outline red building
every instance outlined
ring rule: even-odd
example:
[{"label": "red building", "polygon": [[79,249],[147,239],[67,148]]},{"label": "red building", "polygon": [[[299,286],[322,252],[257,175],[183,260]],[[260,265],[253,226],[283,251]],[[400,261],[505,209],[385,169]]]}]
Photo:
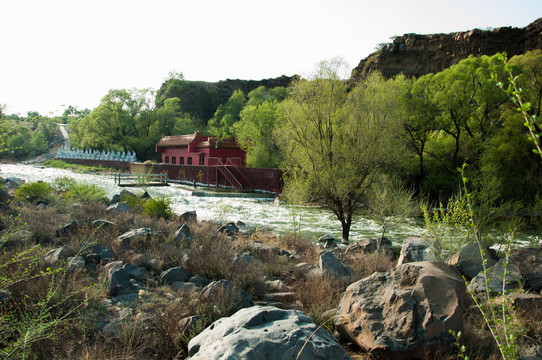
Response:
[{"label": "red building", "polygon": [[184,165],[198,165],[202,166],[223,164],[228,165],[245,166],[246,154],[239,146],[233,138],[231,139],[218,140],[216,136],[202,135],[197,130],[194,134],[173,136],[164,136],[156,145],[156,152],[162,153],[162,163]]}]

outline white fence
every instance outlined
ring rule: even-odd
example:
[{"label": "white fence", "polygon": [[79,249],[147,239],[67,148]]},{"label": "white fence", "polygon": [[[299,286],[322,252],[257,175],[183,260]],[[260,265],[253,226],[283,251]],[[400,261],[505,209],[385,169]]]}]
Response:
[{"label": "white fence", "polygon": [[103,160],[108,161],[135,162],[137,161],[137,157],[135,152],[130,152],[100,151],[91,149],[87,149],[83,150],[79,149],[76,150],[65,147],[58,150],[56,157],[58,158],[73,159]]}]

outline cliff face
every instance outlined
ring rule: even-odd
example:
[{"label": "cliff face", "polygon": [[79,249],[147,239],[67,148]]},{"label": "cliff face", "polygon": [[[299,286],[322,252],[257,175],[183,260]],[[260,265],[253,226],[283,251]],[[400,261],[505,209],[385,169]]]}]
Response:
[{"label": "cliff face", "polygon": [[465,32],[458,32],[447,34],[432,34],[428,35],[408,34],[395,38],[393,42],[384,46],[381,50],[370,55],[361,61],[357,67],[352,71],[352,79],[355,83],[372,71],[380,71],[385,77],[389,78],[401,73],[416,77],[429,73],[440,72],[470,55],[480,56],[485,55],[493,55],[498,52],[506,51],[509,57],[532,50],[542,48],[542,17],[524,28],[503,27],[490,30],[482,30],[476,29]]}]

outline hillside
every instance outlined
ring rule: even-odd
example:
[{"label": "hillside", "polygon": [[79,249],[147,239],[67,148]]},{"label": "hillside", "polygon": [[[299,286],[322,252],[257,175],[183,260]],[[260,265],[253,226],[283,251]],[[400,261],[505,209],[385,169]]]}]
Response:
[{"label": "hillside", "polygon": [[219,105],[225,103],[235,90],[241,89],[245,94],[263,85],[268,88],[281,87],[287,87],[294,80],[299,77],[295,75],[290,77],[284,75],[277,78],[257,80],[249,80],[229,79],[216,82],[193,81],[172,79],[163,83],[157,93],[156,107],[162,106],[165,100],[169,98],[178,97],[181,101],[183,111],[197,118],[204,120],[205,124],[213,115]]},{"label": "hillside", "polygon": [[385,45],[378,51],[361,60],[357,67],[352,70],[352,82],[357,82],[367,74],[373,71],[380,71],[385,77],[389,78],[401,73],[410,76],[418,77],[428,73],[437,73],[457,63],[470,55],[480,56],[485,55],[492,55],[498,52],[506,51],[509,57],[527,52],[527,51],[542,48],[542,17],[524,28],[504,27],[487,30],[474,29],[469,31],[444,34],[430,34],[426,35],[414,34],[406,34],[396,37],[393,42]]}]

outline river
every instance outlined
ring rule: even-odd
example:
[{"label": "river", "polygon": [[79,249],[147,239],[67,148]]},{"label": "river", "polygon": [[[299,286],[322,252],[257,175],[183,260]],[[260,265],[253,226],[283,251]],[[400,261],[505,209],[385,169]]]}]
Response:
[{"label": "river", "polygon": [[[145,188],[151,196],[165,196],[170,199],[173,211],[178,214],[188,211],[196,211],[199,220],[242,221],[248,225],[263,227],[278,233],[290,232],[296,229],[315,238],[324,234],[331,234],[339,240],[341,236],[341,226],[335,216],[330,212],[319,207],[309,206],[293,206],[285,204],[278,204],[271,199],[259,199],[212,197],[200,197],[192,196],[192,188],[179,185],[172,185],[165,187],[151,187]],[[82,182],[95,184],[105,190],[108,197],[118,194],[123,188],[116,186],[112,175],[91,173],[83,174],[68,170],[20,164],[0,164],[0,175],[5,178],[10,177],[20,178],[28,182],[41,180],[51,182],[60,177],[70,177]],[[393,243],[399,245],[406,236],[427,234],[423,221],[419,219],[408,219],[396,221],[385,234]],[[358,216],[354,219],[349,240],[354,241],[360,238],[381,236],[381,225],[373,219]],[[534,240],[535,236],[524,234],[521,239],[525,241]],[[137,194],[144,191],[140,188],[128,189]]]}]

